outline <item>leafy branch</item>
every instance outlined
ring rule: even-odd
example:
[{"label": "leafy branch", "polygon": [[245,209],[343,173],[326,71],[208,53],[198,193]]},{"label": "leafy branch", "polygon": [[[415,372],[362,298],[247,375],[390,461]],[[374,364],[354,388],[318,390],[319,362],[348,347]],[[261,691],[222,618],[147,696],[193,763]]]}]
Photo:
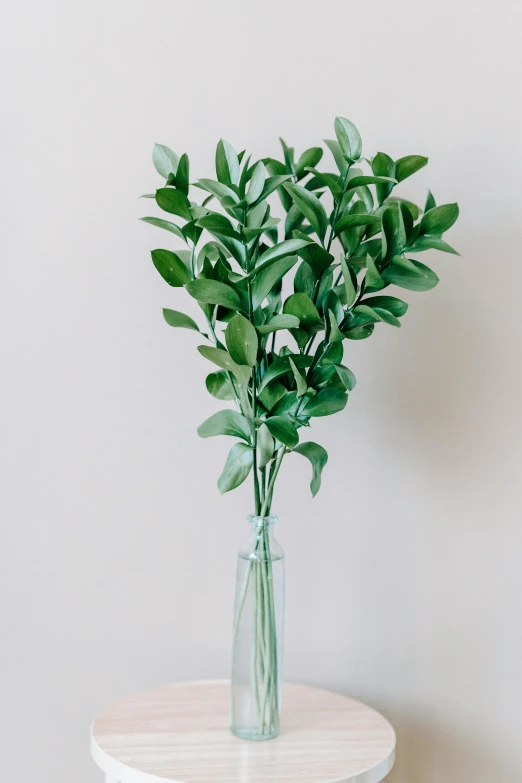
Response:
[{"label": "leafy branch", "polygon": [[[438,205],[430,192],[423,209],[395,194],[395,186],[428,164],[425,156],[411,155],[396,160],[381,151],[369,160],[362,157],[362,141],[356,126],[344,117],[335,119],[335,139],[326,141],[337,171],[320,171],[323,147],[310,147],[295,160],[294,150],[282,140],[283,160],[268,158],[253,162],[222,139],[216,148],[216,178],[191,181],[189,159],[162,145],[154,145],[153,162],[164,183],[149,197],[172,218],[144,217],[146,222],[170,233],[185,244],[185,249],[153,249],[152,262],[165,281],[174,288],[184,288],[199,304],[205,324],[202,330],[190,316],[167,308],[163,314],[168,325],[200,332],[212,344],[198,346],[199,353],[217,367],[206,379],[207,390],[217,399],[236,402],[237,410],[226,409],[211,416],[198,430],[201,436],[229,435],[236,438],[217,484],[221,492],[232,490],[253,473],[255,514],[270,514],[275,484],[285,454],[298,453],[311,462],[313,496],[320,488],[322,471],[328,459],[325,449],[311,441],[299,442],[303,430],[315,418],[341,412],[356,382],[352,371],[342,363],[344,341],[370,338],[379,323],[399,327],[408,306],[400,297],[380,293],[391,285],[411,291],[430,291],[438,282],[438,276],[415,256],[429,249],[457,253],[442,237],[458,218],[457,204]],[[285,215],[284,224],[272,212],[272,198],[278,193]],[[284,346],[276,350],[277,334],[286,337]],[[285,292],[292,272],[294,293]]]}]

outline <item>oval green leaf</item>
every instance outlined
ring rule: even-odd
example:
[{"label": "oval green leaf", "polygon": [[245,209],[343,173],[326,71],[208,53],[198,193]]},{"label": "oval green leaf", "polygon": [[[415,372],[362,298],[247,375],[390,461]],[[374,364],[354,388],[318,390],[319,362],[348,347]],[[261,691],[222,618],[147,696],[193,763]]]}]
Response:
[{"label": "oval green leaf", "polygon": [[166,282],[173,287],[182,287],[190,281],[190,274],[186,266],[181,259],[174,252],[164,249],[156,249],[151,252],[152,261],[157,270]]},{"label": "oval green leaf", "polygon": [[252,467],[253,461],[253,449],[243,443],[237,443],[231,449],[228,456],[222,473],[218,480],[218,487],[221,494],[236,488],[246,479]]},{"label": "oval green leaf", "polygon": [[256,327],[258,332],[264,335],[278,330],[298,328],[300,324],[299,320],[296,316],[288,314],[277,314],[265,324]]},{"label": "oval green leaf", "polygon": [[156,201],[158,205],[162,210],[179,216],[189,221],[192,219],[190,208],[190,203],[186,195],[182,191],[169,187],[156,190]]},{"label": "oval green leaf", "polygon": [[459,215],[459,208],[457,203],[453,203],[435,207],[426,212],[423,217],[420,224],[420,234],[432,234],[439,235],[448,230],[456,221]]},{"label": "oval green leaf", "polygon": [[152,157],[154,166],[158,172],[163,178],[167,179],[170,174],[176,174],[179,161],[179,156],[167,146],[159,144],[155,144],[153,148]]},{"label": "oval green leaf", "polygon": [[334,124],[335,133],[339,144],[344,155],[354,161],[360,158],[362,151],[362,141],[358,130],[352,122],[345,118],[341,117],[337,117]]},{"label": "oval green leaf", "polygon": [[240,384],[248,384],[251,374],[251,368],[245,365],[238,365],[231,357],[227,351],[211,346],[202,345],[197,347],[200,354],[218,366],[234,374]]},{"label": "oval green leaf", "polygon": [[428,267],[417,261],[410,260],[413,269],[398,265],[394,262],[384,270],[382,274],[383,279],[389,284],[393,284],[411,291],[425,291],[430,290],[436,286],[439,280],[436,274]]},{"label": "oval green leaf", "polygon": [[268,418],[265,423],[268,429],[274,438],[281,443],[292,449],[298,444],[299,438],[298,434],[294,426],[289,420],[282,416],[273,416],[275,417]]},{"label": "oval green leaf", "polygon": [[234,400],[236,397],[233,387],[228,374],[226,371],[217,371],[208,375],[206,379],[206,387],[210,394],[217,399],[222,400]]},{"label": "oval green leaf", "polygon": [[318,492],[320,488],[322,471],[328,460],[328,455],[325,449],[317,443],[311,442],[306,442],[297,446],[293,452],[300,454],[308,459],[312,466],[312,479],[310,485],[311,492],[314,497]]},{"label": "oval green leaf", "polygon": [[241,309],[241,301],[236,291],[226,284],[218,281],[201,278],[188,282],[185,287],[189,294],[195,298],[200,303],[220,305],[235,310]]},{"label": "oval green leaf", "polygon": [[320,391],[308,401],[303,411],[303,416],[316,417],[331,415],[343,410],[346,405],[348,397],[346,393],[339,389],[333,388],[328,388]]},{"label": "oval green leaf", "polygon": [[249,443],[251,438],[251,430],[247,419],[237,411],[231,410],[223,410],[214,414],[201,424],[197,430],[200,437],[205,438],[221,435],[228,435],[242,438]]},{"label": "oval green leaf", "polygon": [[255,365],[257,356],[258,344],[258,339],[255,327],[250,322],[247,318],[240,314],[236,314],[229,322],[225,332],[225,339],[228,350],[233,360],[241,365],[245,364],[251,367]]},{"label": "oval green leaf", "polygon": [[183,313],[165,308],[163,310],[163,315],[166,322],[173,327],[184,328],[194,330],[199,332],[200,331],[193,319]]}]

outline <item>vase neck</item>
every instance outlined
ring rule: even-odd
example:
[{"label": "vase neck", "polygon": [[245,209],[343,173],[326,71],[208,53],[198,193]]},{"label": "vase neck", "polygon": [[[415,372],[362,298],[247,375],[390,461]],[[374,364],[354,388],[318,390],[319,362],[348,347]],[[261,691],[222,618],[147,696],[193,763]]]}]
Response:
[{"label": "vase neck", "polygon": [[274,515],[266,516],[249,515],[247,518],[248,521],[251,525],[254,532],[262,530],[272,530],[273,527],[278,520],[278,517]]}]

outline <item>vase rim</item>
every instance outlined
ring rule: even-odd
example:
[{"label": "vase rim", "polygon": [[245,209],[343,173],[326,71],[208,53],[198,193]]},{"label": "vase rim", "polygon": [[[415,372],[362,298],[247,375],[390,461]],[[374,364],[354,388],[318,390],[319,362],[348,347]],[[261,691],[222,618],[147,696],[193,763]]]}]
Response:
[{"label": "vase rim", "polygon": [[247,516],[247,521],[255,525],[256,527],[260,527],[268,525],[271,526],[278,522],[278,516],[272,514],[263,516],[251,514]]}]

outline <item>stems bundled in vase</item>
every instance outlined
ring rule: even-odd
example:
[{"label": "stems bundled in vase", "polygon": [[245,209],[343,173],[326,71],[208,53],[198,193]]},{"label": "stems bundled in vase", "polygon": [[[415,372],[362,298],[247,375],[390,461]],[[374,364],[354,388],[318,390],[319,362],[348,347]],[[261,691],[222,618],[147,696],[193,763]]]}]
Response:
[{"label": "stems bundled in vase", "polygon": [[[412,291],[428,291],[439,282],[435,272],[412,256],[430,249],[457,253],[442,237],[458,218],[458,204],[437,205],[430,191],[423,209],[394,193],[396,185],[428,164],[425,156],[411,155],[396,160],[380,151],[372,159],[362,158],[362,141],[356,126],[340,116],[334,124],[336,139],[325,141],[338,171],[319,171],[323,147],[308,148],[296,160],[293,149],[282,142],[283,160],[268,157],[255,162],[244,152],[237,154],[229,143],[221,139],[216,148],[216,178],[190,181],[188,157],[156,144],[152,161],[165,183],[152,195],[160,209],[176,217],[176,222],[153,216],[142,219],[175,235],[185,246],[182,250],[158,249],[151,251],[154,265],[169,286],[184,288],[201,306],[202,325],[180,311],[164,309],[166,323],[199,332],[207,342],[197,348],[202,356],[219,368],[206,376],[207,389],[216,399],[235,402],[235,409],[225,409],[208,418],[197,430],[202,438],[225,434],[236,438],[217,483],[222,494],[237,487],[252,473],[254,516],[262,521],[245,575],[245,598],[237,603],[236,632],[245,614],[246,595],[251,595],[252,629],[251,693],[261,735],[273,735],[273,717],[278,710],[277,681],[278,652],[275,648],[275,613],[270,592],[272,562],[266,517],[270,516],[275,483],[286,454],[298,454],[308,459],[312,468],[311,494],[317,494],[328,455],[323,447],[312,441],[300,442],[300,436],[312,419],[342,411],[355,384],[354,374],[343,362],[343,342],[371,337],[378,323],[399,327],[408,305],[401,299],[381,292],[391,284]],[[277,192],[285,214],[284,222],[272,214],[271,201]],[[293,293],[285,290],[292,271]],[[370,166],[365,174],[360,164]]]},{"label": "stems bundled in vase", "polygon": [[253,526],[253,537],[240,553],[238,566],[233,648],[232,705],[232,730],[240,737],[250,739],[267,739],[278,734],[281,680],[280,675],[282,659],[284,569],[283,552],[273,539],[271,529],[277,518],[252,516],[248,518]]}]

